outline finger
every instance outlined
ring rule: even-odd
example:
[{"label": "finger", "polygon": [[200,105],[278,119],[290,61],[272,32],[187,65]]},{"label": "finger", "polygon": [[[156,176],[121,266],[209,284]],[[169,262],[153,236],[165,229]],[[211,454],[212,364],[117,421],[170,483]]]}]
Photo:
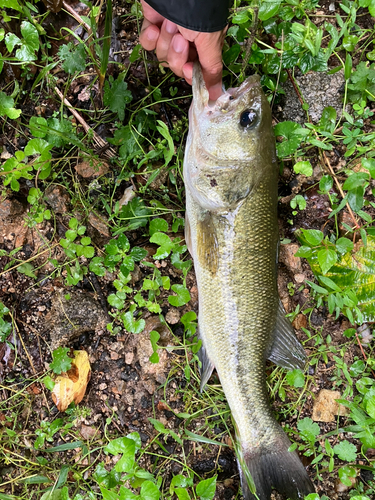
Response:
[{"label": "finger", "polygon": [[167,59],[169,64],[170,69],[177,75],[181,77],[183,76],[183,66],[187,63],[189,55],[189,42],[179,33],[173,36],[172,42],[168,51]]},{"label": "finger", "polygon": [[195,44],[202,69],[203,77],[205,81],[211,100],[216,100],[222,93],[222,71],[223,67],[222,62],[222,49],[224,38],[224,32],[216,32],[214,33],[200,33],[198,37],[195,40]]},{"label": "finger", "polygon": [[165,19],[161,27],[160,34],[157,42],[156,49],[156,53],[157,57],[160,62],[164,63],[165,66],[168,66],[167,57],[168,59],[168,52],[172,42],[174,35],[178,32],[178,28],[176,24],[166,19]]},{"label": "finger", "polygon": [[193,66],[193,62],[187,62],[183,67],[183,76],[186,81],[189,85],[192,85]]},{"label": "finger", "polygon": [[145,50],[150,51],[155,50],[160,33],[159,28],[155,25],[150,23],[146,18],[143,23],[139,39],[140,43]]},{"label": "finger", "polygon": [[159,27],[160,27],[164,19],[165,18],[156,11],[148,4],[143,0],[141,0],[142,8],[144,16],[144,18],[148,20],[151,24],[155,24]]}]

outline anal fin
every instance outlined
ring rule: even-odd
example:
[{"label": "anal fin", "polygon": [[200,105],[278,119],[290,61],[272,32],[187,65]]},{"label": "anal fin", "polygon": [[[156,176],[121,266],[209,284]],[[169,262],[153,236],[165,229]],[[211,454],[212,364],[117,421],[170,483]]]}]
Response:
[{"label": "anal fin", "polygon": [[273,340],[266,357],[276,364],[285,368],[292,369],[298,368],[303,369],[306,362],[306,354],[301,344],[297,339],[293,328],[289,320],[285,316],[285,310],[280,300],[279,302],[278,313],[275,331],[273,336]]},{"label": "anal fin", "polygon": [[[201,347],[197,354],[198,357],[201,363],[200,373],[201,377],[200,392],[202,392],[212,373],[214,369],[214,366],[210,360],[208,356],[205,348],[202,341]],[[198,326],[197,330],[198,338],[202,340],[199,335]]]}]

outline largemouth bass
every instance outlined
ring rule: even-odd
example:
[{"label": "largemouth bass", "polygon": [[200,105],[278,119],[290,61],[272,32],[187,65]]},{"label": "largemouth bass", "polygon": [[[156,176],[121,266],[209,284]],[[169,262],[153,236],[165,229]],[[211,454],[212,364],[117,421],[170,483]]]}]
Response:
[{"label": "largemouth bass", "polygon": [[[265,366],[266,358],[286,368],[304,367],[306,354],[298,341],[281,305],[277,289],[277,254],[278,242],[277,205],[277,188],[278,170],[271,121],[271,112],[257,76],[250,77],[238,88],[228,90],[214,103],[210,103],[198,62],[193,71],[193,101],[190,109],[188,137],[184,163],[184,178],[186,190],[186,241],[194,261],[199,297],[199,334],[202,341],[202,388],[216,368],[235,423],[238,443],[242,490],[246,500],[269,500],[273,487],[288,498],[301,499],[315,490],[296,452],[289,452],[290,441],[273,416],[267,397]],[[248,471],[254,481],[257,497],[250,492]]]}]

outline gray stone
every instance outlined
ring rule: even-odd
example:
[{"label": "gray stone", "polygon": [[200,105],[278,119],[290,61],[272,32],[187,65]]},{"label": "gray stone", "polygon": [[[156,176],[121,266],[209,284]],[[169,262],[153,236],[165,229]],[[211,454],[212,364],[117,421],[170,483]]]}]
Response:
[{"label": "gray stone", "polygon": [[[342,115],[343,95],[341,91],[345,82],[343,69],[338,72],[333,74],[314,72],[303,75],[298,73],[295,78],[303,98],[309,106],[308,113],[312,122],[316,123],[320,120],[324,107],[331,106],[336,109],[338,118]],[[308,121],[306,113],[302,108],[301,104],[294,88],[291,82],[288,79],[283,86],[285,93],[285,106],[283,109],[284,120],[290,120],[303,124]]]}]

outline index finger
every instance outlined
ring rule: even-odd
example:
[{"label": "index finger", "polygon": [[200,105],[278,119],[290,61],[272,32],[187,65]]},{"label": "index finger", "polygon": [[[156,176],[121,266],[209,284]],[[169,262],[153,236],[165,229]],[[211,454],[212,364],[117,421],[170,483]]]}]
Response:
[{"label": "index finger", "polygon": [[222,72],[223,68],[222,59],[222,50],[224,39],[226,29],[222,31],[211,33],[199,33],[199,34],[194,41],[202,69],[203,77],[207,87],[210,97],[210,99],[215,100],[222,94]]}]

